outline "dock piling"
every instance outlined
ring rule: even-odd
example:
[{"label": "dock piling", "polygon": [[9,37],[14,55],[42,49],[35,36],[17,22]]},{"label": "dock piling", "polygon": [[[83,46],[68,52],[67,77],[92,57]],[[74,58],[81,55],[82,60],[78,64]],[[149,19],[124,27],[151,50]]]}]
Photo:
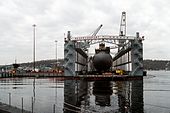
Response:
[{"label": "dock piling", "polygon": [[31,98],[32,104],[32,113],[33,113],[33,97]]},{"label": "dock piling", "polygon": [[53,106],[53,113],[55,113],[55,103]]},{"label": "dock piling", "polygon": [[9,106],[11,106],[11,93],[9,93]]},{"label": "dock piling", "polygon": [[23,97],[21,98],[22,108],[22,113],[23,113]]}]

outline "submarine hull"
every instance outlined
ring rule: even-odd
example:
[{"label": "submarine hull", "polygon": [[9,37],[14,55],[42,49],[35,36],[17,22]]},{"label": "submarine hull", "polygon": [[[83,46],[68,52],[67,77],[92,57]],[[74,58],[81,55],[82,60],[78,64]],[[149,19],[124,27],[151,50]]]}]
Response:
[{"label": "submarine hull", "polygon": [[100,52],[94,55],[93,60],[93,64],[96,70],[100,72],[102,71],[106,71],[109,70],[112,65],[112,59],[111,55],[103,51]]}]

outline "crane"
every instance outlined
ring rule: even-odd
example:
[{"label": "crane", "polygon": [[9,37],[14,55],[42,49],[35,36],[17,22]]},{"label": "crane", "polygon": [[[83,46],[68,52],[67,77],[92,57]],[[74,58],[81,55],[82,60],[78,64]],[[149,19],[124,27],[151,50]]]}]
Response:
[{"label": "crane", "polygon": [[101,24],[92,34],[92,36],[96,36],[99,31],[103,25]]},{"label": "crane", "polygon": [[119,36],[126,36],[126,12],[122,12],[121,20],[120,27]]},{"label": "crane", "polygon": [[[126,36],[126,12],[122,12],[122,13],[121,19],[120,26],[119,36]],[[123,46],[126,40],[119,40],[119,44],[118,51],[120,50],[121,46]]]}]

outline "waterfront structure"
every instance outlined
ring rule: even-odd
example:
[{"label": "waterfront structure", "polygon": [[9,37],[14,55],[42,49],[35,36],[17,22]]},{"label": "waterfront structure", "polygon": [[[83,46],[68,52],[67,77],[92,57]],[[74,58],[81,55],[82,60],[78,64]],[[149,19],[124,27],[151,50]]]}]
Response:
[{"label": "waterfront structure", "polygon": [[[122,12],[121,22],[119,35],[96,35],[99,30],[100,30],[101,26],[101,24],[95,31],[95,35],[89,36],[72,37],[70,32],[69,30],[66,39],[65,37],[64,52],[64,62],[65,62],[64,66],[64,70],[65,76],[74,76],[82,74],[82,75],[95,74],[99,74],[106,73],[108,72],[113,73],[117,70],[123,70],[124,74],[131,76],[143,76],[143,45],[142,41],[144,40],[144,37],[139,35],[139,31],[138,33],[137,31],[135,36],[126,36],[126,12]],[[93,57],[90,57],[88,53],[88,49],[91,47],[89,46],[99,43],[99,48],[95,54]],[[108,60],[111,48],[112,49],[117,49],[117,53],[110,59],[112,59],[112,63],[110,63],[110,60]],[[100,48],[100,44],[108,43],[113,45],[113,47],[104,47]],[[97,59],[96,57],[97,61],[96,60],[95,62],[95,56],[99,57]],[[103,53],[104,50],[106,52],[103,54],[99,54],[99,53]]]}]

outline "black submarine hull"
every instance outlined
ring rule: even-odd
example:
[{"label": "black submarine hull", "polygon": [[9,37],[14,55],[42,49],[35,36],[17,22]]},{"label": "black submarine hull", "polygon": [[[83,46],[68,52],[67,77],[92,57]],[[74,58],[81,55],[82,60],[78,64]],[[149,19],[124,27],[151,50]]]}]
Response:
[{"label": "black submarine hull", "polygon": [[104,71],[108,71],[112,66],[112,56],[109,54],[103,51],[102,51],[98,53],[93,56],[93,65],[96,70],[97,71],[101,72]]}]

